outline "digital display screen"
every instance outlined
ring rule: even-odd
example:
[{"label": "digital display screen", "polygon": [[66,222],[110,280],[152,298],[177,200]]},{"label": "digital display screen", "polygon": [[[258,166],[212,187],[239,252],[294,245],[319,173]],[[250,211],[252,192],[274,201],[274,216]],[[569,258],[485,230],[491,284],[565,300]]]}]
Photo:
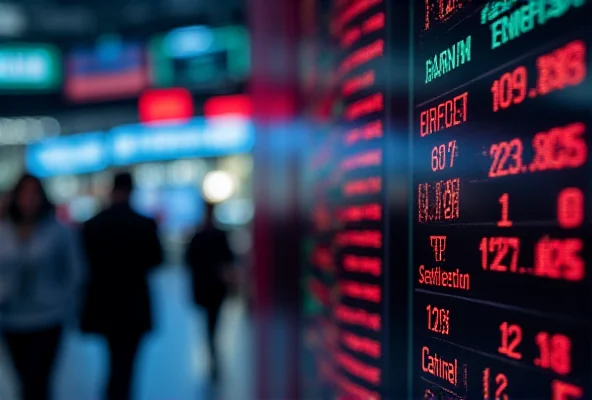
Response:
[{"label": "digital display screen", "polygon": [[113,165],[129,165],[137,163],[203,157],[214,157],[251,152],[254,144],[254,134],[251,120],[245,118],[224,116],[212,118],[195,117],[186,123],[164,123],[156,125],[135,124],[123,125],[113,128],[109,133],[107,139],[108,154],[110,154]]},{"label": "digital display screen", "polygon": [[123,42],[116,38],[107,37],[102,39],[93,47],[83,47],[72,50],[68,55],[66,63],[66,71],[65,94],[68,99],[74,102],[104,101],[136,97],[151,84],[151,80],[146,51],[142,44],[134,42]]},{"label": "digital display screen", "polygon": [[13,92],[22,91],[47,91],[59,89],[62,82],[62,72],[61,55],[59,51],[55,46],[47,44],[4,44],[0,46],[0,90]]},{"label": "digital display screen", "polygon": [[255,141],[252,120],[237,116],[221,116],[211,118],[195,117],[187,123],[164,123],[156,125],[132,124],[118,126],[107,132],[93,132],[49,138],[29,144],[26,148],[26,167],[29,172],[40,177],[45,177],[96,172],[111,167],[116,167],[141,163],[205,157],[219,157],[247,153],[251,152]]},{"label": "digital display screen", "polygon": [[91,132],[74,135],[51,138],[30,144],[26,147],[25,156],[27,171],[39,177],[46,177],[97,172],[103,170],[109,166],[109,155],[106,151],[104,132]]},{"label": "digital display screen", "polygon": [[556,0],[427,0],[396,2],[381,0],[305,0],[302,9],[301,89],[307,126],[304,180],[308,229],[303,245],[303,378],[305,395],[317,398],[412,399],[591,399],[592,358],[590,251],[590,138],[592,78],[590,74],[591,1]]},{"label": "digital display screen", "polygon": [[590,228],[585,197],[589,188],[590,103],[586,98],[592,90],[588,49],[590,5],[583,1],[495,1],[483,4],[468,0],[441,2],[418,8],[414,34],[413,147],[413,258],[414,288],[413,296],[414,390],[436,395],[445,393],[452,398],[509,398],[582,399],[590,397],[591,346],[590,317],[590,278],[586,271],[590,256],[586,235]]},{"label": "digital display screen", "polygon": [[236,85],[247,79],[250,71],[249,35],[245,28],[238,26],[233,26],[214,28],[203,26],[194,26],[175,29],[166,34],[156,36],[150,43],[150,56],[154,77],[154,85],[161,87],[181,86],[195,91],[224,92],[234,89]]},{"label": "digital display screen", "polygon": [[[371,399],[379,398],[385,384],[383,343],[386,337],[383,269],[385,262],[384,193],[382,183],[384,179],[384,152],[385,97],[384,88],[376,78],[384,72],[381,68],[385,51],[385,6],[379,1],[366,3],[361,13],[358,2],[342,2],[338,4],[324,3],[327,45],[335,43],[336,51],[324,60],[327,67],[316,76],[303,76],[304,80],[310,79],[309,94],[318,97],[319,105],[308,110],[319,123],[314,128],[316,132],[307,148],[314,148],[308,170],[311,183],[311,233],[307,258],[310,264],[304,283],[308,346],[316,355],[312,363],[324,381],[348,393]],[[340,34],[347,25],[350,29],[347,34]],[[308,396],[315,397],[321,393],[309,392]]]}]

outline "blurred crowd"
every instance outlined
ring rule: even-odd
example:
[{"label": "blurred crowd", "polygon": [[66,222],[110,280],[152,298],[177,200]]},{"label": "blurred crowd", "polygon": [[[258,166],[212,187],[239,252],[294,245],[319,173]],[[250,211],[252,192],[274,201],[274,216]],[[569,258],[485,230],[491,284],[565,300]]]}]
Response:
[{"label": "blurred crowd", "polygon": [[[109,375],[104,387],[104,397],[109,400],[124,400],[132,398],[131,390],[138,351],[147,333],[153,329],[148,274],[163,263],[163,248],[159,239],[159,228],[156,221],[135,211],[130,202],[135,183],[131,174],[123,172],[113,178],[109,206],[83,224],[73,225],[61,221],[40,180],[33,175],[23,175],[0,202],[0,332],[20,384],[20,393],[23,400],[49,400],[52,375],[65,330],[75,328],[86,334],[102,336],[109,346]],[[222,303],[237,287],[237,263],[225,231],[215,225],[214,204],[206,203],[206,221],[197,229],[185,249],[185,264],[191,271],[194,303],[206,311],[211,364],[211,379],[214,384],[219,380],[218,354],[214,340]]]}]

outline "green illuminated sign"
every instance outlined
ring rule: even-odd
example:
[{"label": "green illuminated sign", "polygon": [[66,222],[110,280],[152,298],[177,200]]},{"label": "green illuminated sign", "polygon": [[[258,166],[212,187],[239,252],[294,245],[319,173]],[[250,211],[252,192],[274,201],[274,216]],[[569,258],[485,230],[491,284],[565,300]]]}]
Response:
[{"label": "green illuminated sign", "polygon": [[551,20],[559,18],[566,14],[569,11],[583,6],[586,0],[530,0],[527,2],[520,2],[520,7],[512,10],[518,0],[499,0],[488,3],[481,9],[481,23],[484,24],[491,22],[490,26],[491,34],[491,48],[495,49],[533,30],[538,26],[542,26]]},{"label": "green illuminated sign", "polygon": [[62,75],[59,52],[54,46],[47,45],[18,44],[20,45],[0,45],[0,90],[34,90],[45,91],[59,88],[61,84]]},{"label": "green illuminated sign", "polygon": [[211,87],[227,81],[239,82],[245,80],[250,72],[250,42],[247,30],[240,26],[213,28],[199,26],[176,29],[166,34],[155,37],[150,44],[150,55],[153,73],[154,85],[162,87],[181,85],[191,88]]},{"label": "green illuminated sign", "polygon": [[434,80],[471,61],[471,37],[470,35],[465,39],[460,41],[443,51],[439,54],[435,54],[432,58],[426,60],[426,84]]}]

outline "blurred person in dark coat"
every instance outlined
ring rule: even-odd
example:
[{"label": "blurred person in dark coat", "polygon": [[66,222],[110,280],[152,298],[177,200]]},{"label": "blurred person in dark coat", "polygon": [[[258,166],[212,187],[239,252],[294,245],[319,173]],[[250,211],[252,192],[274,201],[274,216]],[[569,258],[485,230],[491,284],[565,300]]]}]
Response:
[{"label": "blurred person in dark coat", "polygon": [[216,227],[214,223],[214,205],[207,202],[205,225],[197,231],[191,240],[186,252],[186,261],[192,272],[192,285],[194,302],[205,309],[207,316],[208,342],[210,353],[212,380],[218,380],[218,356],[215,341],[216,328],[222,304],[228,293],[232,275],[232,264],[234,256],[230,248],[226,232]]},{"label": "blurred person in dark coat", "polygon": [[11,201],[11,194],[12,193],[8,192],[7,193],[3,193],[0,197],[0,219],[4,219],[8,215],[8,211]]},{"label": "blurred person in dark coat", "polygon": [[151,312],[147,276],[151,269],[161,264],[163,260],[163,252],[159,241],[156,222],[135,212],[130,205],[130,197],[133,190],[133,179],[129,173],[122,173],[115,176],[111,196],[112,205],[84,224],[83,231],[84,242],[90,266],[90,276],[86,300],[83,312],[82,328],[84,332],[99,334],[106,338],[110,354],[110,373],[106,397],[111,400],[125,400],[130,398],[133,379],[136,355],[143,337],[152,329]]},{"label": "blurred person in dark coat", "polygon": [[51,376],[61,339],[64,326],[75,319],[76,306],[85,270],[84,258],[79,238],[76,232],[58,222],[55,215],[54,206],[50,203],[39,179],[25,174],[18,181],[10,197],[5,217],[0,223],[0,327],[20,382],[22,398],[26,400],[43,400],[49,398]]}]

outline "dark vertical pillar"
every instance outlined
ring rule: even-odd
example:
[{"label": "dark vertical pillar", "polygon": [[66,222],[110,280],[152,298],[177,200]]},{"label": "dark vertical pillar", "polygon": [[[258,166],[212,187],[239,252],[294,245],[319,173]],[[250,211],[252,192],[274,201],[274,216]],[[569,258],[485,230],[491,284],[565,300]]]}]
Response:
[{"label": "dark vertical pillar", "polygon": [[298,398],[299,296],[299,220],[297,203],[299,183],[298,146],[298,132],[294,125],[297,108],[297,1],[249,0],[247,5],[252,37],[252,79],[250,89],[254,105],[254,115],[257,134],[255,154],[255,248],[254,269],[255,289],[255,319],[256,391],[256,399]]}]

